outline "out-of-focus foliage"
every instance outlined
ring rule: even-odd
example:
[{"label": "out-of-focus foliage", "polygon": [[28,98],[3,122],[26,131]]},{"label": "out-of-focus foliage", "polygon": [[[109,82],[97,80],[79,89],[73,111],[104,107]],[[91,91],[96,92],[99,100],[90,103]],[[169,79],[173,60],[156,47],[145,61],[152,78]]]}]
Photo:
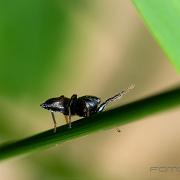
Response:
[{"label": "out-of-focus foliage", "polygon": [[[62,1],[40,0],[20,0],[12,1],[8,0],[6,1],[1,1],[0,6],[0,76],[0,91],[1,95],[14,96],[14,97],[26,95],[31,96],[39,96],[39,94],[45,91],[45,83],[51,76],[55,65],[55,61],[59,60],[59,70],[62,74],[58,79],[63,82],[63,73],[65,72],[65,65],[66,63],[63,59],[63,54],[69,38],[71,29],[68,17],[68,4]],[[62,55],[57,58],[56,59],[57,53]]]},{"label": "out-of-focus foliage", "polygon": [[170,0],[172,1],[166,0],[152,0],[148,1],[142,0],[133,0],[139,12],[143,17],[145,21],[145,22],[149,27],[151,31],[157,40],[168,56],[170,60],[175,66],[180,73],[180,53],[179,49],[180,43],[180,30],[179,32],[180,26],[179,22],[180,16],[180,1],[178,0]]}]

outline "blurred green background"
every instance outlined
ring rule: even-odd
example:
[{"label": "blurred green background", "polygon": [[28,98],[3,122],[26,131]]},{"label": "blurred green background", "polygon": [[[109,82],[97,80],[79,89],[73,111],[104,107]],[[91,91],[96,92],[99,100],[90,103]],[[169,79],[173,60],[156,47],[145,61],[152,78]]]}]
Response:
[{"label": "blurred green background", "polygon": [[[57,1],[53,0],[25,0],[7,1],[1,0],[0,5],[0,138],[1,142],[24,137],[46,130],[53,127],[52,121],[49,113],[40,108],[40,103],[49,98],[61,95],[70,96],[76,92],[79,96],[88,94],[98,96],[103,100],[132,84],[136,84],[136,88],[123,99],[108,108],[112,108],[167,89],[180,83],[179,78],[174,69],[163,54],[159,47],[150,34],[130,1],[122,0],[98,0],[94,1],[82,0]],[[160,165],[167,166],[180,164],[180,145],[179,138],[180,134],[179,109],[175,110],[147,118],[143,120],[119,128],[123,131],[119,134],[113,129],[67,142],[51,149],[24,157],[1,162],[0,167],[0,179],[7,180],[35,180],[42,179],[46,180],[73,179],[146,179],[150,178],[177,179],[180,174],[164,173],[150,175],[149,167]],[[65,124],[64,119],[61,114],[57,115],[59,125]]]}]

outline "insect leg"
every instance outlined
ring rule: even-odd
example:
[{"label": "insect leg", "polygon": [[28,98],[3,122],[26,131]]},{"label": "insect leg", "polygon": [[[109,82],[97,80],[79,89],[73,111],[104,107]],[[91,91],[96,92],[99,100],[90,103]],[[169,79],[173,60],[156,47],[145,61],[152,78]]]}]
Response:
[{"label": "insect leg", "polygon": [[68,120],[69,128],[71,128],[71,106],[74,100],[75,101],[77,99],[77,95],[75,94],[74,93],[71,97],[70,101],[68,105]]},{"label": "insect leg", "polygon": [[101,104],[100,105],[98,108],[97,112],[102,112],[108,104],[112,102],[121,98],[126,94],[132,89],[136,86],[134,85],[129,86],[126,90],[124,90],[112,97],[111,97]]},{"label": "insect leg", "polygon": [[89,117],[90,116],[90,112],[88,107],[86,107],[86,117]]},{"label": "insect leg", "polygon": [[91,116],[90,115],[89,109],[87,112],[87,117]]},{"label": "insect leg", "polygon": [[69,124],[69,128],[71,128],[71,114],[70,105],[68,108],[68,116]]},{"label": "insect leg", "polygon": [[51,112],[52,117],[54,125],[54,133],[56,133],[56,123],[55,116],[53,112]]}]

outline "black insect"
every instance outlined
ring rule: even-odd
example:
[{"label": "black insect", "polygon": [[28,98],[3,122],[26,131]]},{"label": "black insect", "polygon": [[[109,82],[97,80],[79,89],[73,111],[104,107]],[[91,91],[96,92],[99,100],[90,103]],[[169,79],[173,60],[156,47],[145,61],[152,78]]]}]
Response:
[{"label": "black insect", "polygon": [[45,109],[49,110],[51,113],[54,125],[54,132],[56,132],[56,122],[54,112],[59,112],[63,114],[64,114],[65,118],[67,124],[69,124],[69,128],[71,128],[71,116],[76,115],[80,116],[81,117],[88,117],[94,114],[96,114],[103,111],[108,104],[120,98],[130,91],[129,90],[134,88],[134,85],[131,85],[131,86],[112,97],[111,97],[105,101],[106,102],[101,103],[100,98],[93,96],[87,96],[77,97],[77,95],[75,94],[70,97],[72,98],[68,98],[62,95],[62,96],[49,99],[40,105],[42,107]]}]

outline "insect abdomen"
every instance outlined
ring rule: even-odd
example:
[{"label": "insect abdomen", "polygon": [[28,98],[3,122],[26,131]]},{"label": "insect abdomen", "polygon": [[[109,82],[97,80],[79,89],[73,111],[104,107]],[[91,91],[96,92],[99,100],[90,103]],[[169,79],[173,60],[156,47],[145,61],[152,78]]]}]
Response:
[{"label": "insect abdomen", "polygon": [[100,99],[94,96],[81,96],[83,97],[79,97],[77,100],[76,109],[76,114],[82,117],[86,117],[91,115],[95,113],[96,113],[97,108],[100,102]]}]

